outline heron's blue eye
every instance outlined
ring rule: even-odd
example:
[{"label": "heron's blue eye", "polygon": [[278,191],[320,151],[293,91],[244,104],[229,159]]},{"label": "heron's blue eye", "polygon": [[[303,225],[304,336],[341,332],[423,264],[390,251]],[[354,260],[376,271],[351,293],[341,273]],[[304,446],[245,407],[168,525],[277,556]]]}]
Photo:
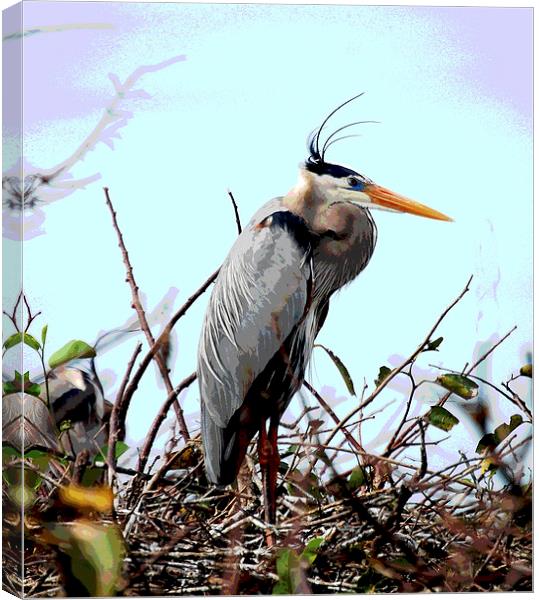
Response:
[{"label": "heron's blue eye", "polygon": [[360,190],[363,189],[364,185],[360,180],[355,177],[348,177],[347,182],[350,187]]}]

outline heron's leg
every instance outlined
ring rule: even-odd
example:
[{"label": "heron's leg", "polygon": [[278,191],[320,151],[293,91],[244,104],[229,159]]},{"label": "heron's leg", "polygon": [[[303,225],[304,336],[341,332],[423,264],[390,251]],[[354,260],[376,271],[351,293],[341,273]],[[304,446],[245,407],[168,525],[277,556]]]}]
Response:
[{"label": "heron's leg", "polygon": [[269,502],[268,513],[268,521],[272,524],[276,524],[277,479],[278,471],[280,460],[277,443],[278,439],[279,415],[274,413],[270,418],[270,422],[268,436],[269,445],[271,449],[268,468],[268,498]]},{"label": "heron's leg", "polygon": [[260,422],[260,426],[258,442],[258,453],[261,470],[261,476],[263,488],[263,495],[266,521],[268,516],[267,504],[268,494],[268,469],[270,448],[266,428],[265,418],[262,418]]},{"label": "heron's leg", "polygon": [[[263,490],[264,514],[266,523],[272,523],[271,518],[271,510],[270,506],[272,500],[270,475],[271,455],[271,449],[266,428],[265,418],[261,419],[258,443],[258,450]],[[265,535],[268,547],[274,546],[275,542],[274,537],[271,530],[267,529]]]}]

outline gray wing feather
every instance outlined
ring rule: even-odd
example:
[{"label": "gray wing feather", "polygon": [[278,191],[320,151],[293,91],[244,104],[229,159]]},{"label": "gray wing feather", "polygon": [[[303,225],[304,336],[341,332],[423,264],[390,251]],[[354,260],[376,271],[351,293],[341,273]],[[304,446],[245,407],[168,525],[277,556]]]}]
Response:
[{"label": "gray wing feather", "polygon": [[249,226],[238,238],[222,267],[211,296],[205,318],[199,346],[198,363],[198,376],[202,404],[202,432],[207,454],[210,447],[216,461],[223,451],[223,441],[219,435],[219,429],[224,429],[234,414],[240,407],[253,381],[260,374],[303,316],[307,302],[310,265],[305,252],[287,230],[279,227],[263,227]]}]

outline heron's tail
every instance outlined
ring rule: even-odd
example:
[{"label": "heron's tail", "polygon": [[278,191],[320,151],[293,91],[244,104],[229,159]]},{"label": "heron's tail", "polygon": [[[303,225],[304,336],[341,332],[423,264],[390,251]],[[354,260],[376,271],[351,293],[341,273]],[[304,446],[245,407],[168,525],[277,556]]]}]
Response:
[{"label": "heron's tail", "polygon": [[215,485],[224,486],[232,484],[235,480],[245,456],[247,448],[255,432],[238,427],[237,418],[232,418],[227,427],[223,428],[216,424],[202,402],[201,411],[201,430],[204,453],[205,468],[208,480]]}]

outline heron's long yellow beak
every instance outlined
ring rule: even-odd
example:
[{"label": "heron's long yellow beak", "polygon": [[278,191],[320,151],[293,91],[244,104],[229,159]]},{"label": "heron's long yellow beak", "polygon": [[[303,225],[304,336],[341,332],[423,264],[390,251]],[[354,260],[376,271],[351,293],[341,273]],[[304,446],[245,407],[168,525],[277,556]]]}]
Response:
[{"label": "heron's long yellow beak", "polygon": [[370,184],[364,187],[363,192],[367,194],[371,199],[373,203],[385,208],[397,211],[404,212],[433,219],[445,221],[454,221],[451,218],[435,210],[417,202],[404,197],[397,194],[388,189],[376,184]]}]

